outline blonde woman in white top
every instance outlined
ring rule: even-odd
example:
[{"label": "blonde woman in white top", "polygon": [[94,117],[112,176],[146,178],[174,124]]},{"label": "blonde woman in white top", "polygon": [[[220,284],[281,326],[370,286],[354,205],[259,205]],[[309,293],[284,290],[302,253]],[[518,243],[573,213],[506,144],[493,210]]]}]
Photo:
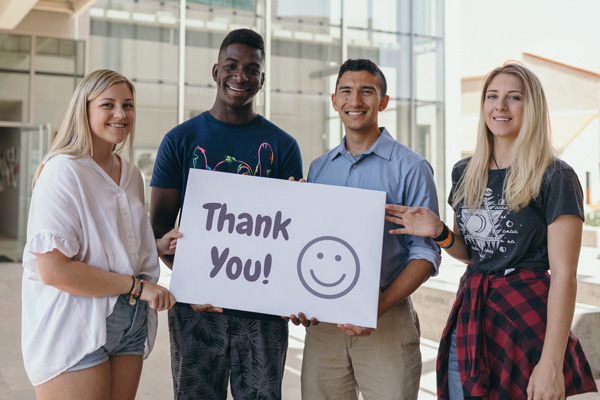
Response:
[{"label": "blonde woman in white top", "polygon": [[132,141],[135,121],[135,89],[130,81],[114,71],[98,70],[85,77],[75,91],[65,118],[49,153],[36,173],[28,224],[27,242],[23,258],[24,273],[22,287],[22,347],[25,367],[39,399],[134,399],[141,373],[143,358],[151,351],[156,334],[157,311],[169,309],[176,303],[167,289],[156,284],[159,276],[158,254],[173,254],[179,234],[175,229],[161,239],[155,240],[144,205],[142,179],[139,170],[119,155],[128,140]]}]

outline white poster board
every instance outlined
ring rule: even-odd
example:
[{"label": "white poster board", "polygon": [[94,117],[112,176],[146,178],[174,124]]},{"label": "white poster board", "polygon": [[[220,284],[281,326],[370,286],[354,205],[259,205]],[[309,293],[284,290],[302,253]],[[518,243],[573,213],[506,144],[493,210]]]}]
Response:
[{"label": "white poster board", "polygon": [[301,312],[325,322],[346,323],[376,328],[386,192],[239,175],[228,173],[191,169],[181,216],[180,231],[183,236],[178,240],[170,288],[178,302],[198,304],[284,316]]}]

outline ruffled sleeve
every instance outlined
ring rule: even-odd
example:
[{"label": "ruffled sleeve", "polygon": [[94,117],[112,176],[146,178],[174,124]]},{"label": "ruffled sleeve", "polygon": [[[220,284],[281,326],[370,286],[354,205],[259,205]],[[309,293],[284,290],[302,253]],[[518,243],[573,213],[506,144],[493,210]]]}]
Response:
[{"label": "ruffled sleeve", "polygon": [[66,156],[58,156],[48,161],[44,168],[34,188],[30,207],[27,234],[27,243],[25,247],[23,258],[23,268],[30,268],[37,274],[35,261],[37,253],[46,253],[56,249],[69,258],[75,257],[80,251],[82,240],[82,233],[80,213],[82,200],[79,188],[79,181],[75,168],[75,163]]}]

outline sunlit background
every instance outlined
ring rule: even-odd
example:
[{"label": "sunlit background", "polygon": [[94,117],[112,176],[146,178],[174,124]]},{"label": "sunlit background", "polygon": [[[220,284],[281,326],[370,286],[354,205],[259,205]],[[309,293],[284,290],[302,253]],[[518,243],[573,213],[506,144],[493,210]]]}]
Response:
[{"label": "sunlit background", "polygon": [[[148,184],[161,137],[177,124],[211,108],[217,90],[210,74],[221,42],[228,31],[243,27],[262,33],[266,43],[266,84],[255,100],[256,110],[295,137],[301,147],[305,174],[311,161],[340,142],[344,130],[329,101],[340,63],[349,58],[369,58],[376,62],[386,75],[391,103],[378,119],[396,138],[428,159],[434,168],[442,214],[450,221],[453,212],[446,204],[452,164],[474,151],[481,84],[487,72],[508,60],[519,60],[534,71],[542,82],[549,102],[553,140],[558,155],[575,168],[585,192],[586,216],[583,244],[595,263],[580,263],[580,275],[587,276],[584,267],[597,269],[600,187],[600,1],[591,0],[219,0],[0,0],[0,258],[19,262],[24,244],[32,177],[62,119],[75,87],[86,73],[103,67],[117,70],[133,81],[137,90],[137,114],[134,159]],[[447,317],[438,293],[446,291],[451,302],[459,274],[431,279],[414,297],[424,321]],[[600,291],[580,280],[580,292],[594,300],[577,300],[599,307]],[[439,338],[438,323],[422,324],[424,339]],[[434,363],[425,361],[424,380],[434,385]],[[596,338],[594,354],[600,364],[600,345]],[[597,336],[600,319],[590,332]],[[431,387],[420,396],[434,396]],[[295,372],[290,355],[288,371]]]}]

